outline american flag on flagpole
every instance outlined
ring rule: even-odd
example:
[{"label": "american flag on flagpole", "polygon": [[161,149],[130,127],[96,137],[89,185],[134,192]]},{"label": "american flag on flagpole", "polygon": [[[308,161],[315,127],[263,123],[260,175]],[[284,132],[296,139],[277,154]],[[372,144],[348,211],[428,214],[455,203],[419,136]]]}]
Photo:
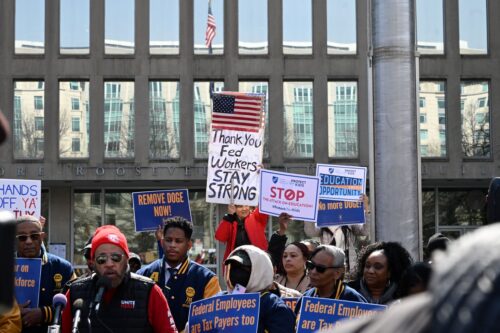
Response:
[{"label": "american flag on flagpole", "polygon": [[208,15],[206,32],[205,37],[205,45],[209,48],[211,48],[213,39],[215,38],[216,32],[216,26],[215,17],[212,15],[211,0],[208,0]]},{"label": "american flag on flagpole", "polygon": [[212,97],[213,102],[212,123],[212,129],[223,129],[253,132],[258,132],[263,125],[263,117],[264,95],[250,94],[235,92],[224,92],[220,93],[214,93]]}]

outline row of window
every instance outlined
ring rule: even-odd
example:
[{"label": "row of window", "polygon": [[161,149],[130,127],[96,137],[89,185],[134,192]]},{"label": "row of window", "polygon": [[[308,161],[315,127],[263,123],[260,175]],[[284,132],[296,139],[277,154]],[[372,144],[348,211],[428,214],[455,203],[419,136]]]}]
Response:
[{"label": "row of window", "polygon": [[[180,28],[180,0],[149,0],[149,42],[150,54],[179,54]],[[268,53],[268,25],[272,25],[274,21],[268,21],[268,0],[238,0],[238,48],[240,54],[256,55]],[[90,0],[60,0],[60,54],[89,54],[90,42]],[[135,0],[105,0],[105,20],[104,37],[106,54],[134,54],[135,42],[134,20],[135,12]],[[283,35],[282,44],[284,54],[312,54],[312,46],[313,0],[283,0],[282,12],[283,26]],[[16,0],[15,21],[15,52],[19,54],[43,54],[45,46],[45,0]],[[327,42],[327,53],[332,54],[353,54],[357,53],[356,22],[356,0],[327,0]],[[488,49],[487,26],[487,0],[459,0],[459,42],[461,54],[486,54]],[[429,0],[416,0],[418,50],[424,54],[444,54],[444,31],[443,1]],[[208,11],[208,0],[194,0],[193,12],[194,54],[208,54],[209,50],[205,43],[205,33]],[[211,0],[211,7],[216,23],[216,33],[211,54],[222,54],[224,50],[224,0]]]},{"label": "row of window", "polygon": [[[183,109],[180,104],[180,89],[178,81],[150,81],[149,86],[149,157],[154,160],[178,159],[180,155],[180,119]],[[89,98],[89,81],[59,81],[59,157],[64,158],[89,158],[90,113],[92,108]],[[106,158],[133,158],[135,146],[135,101],[133,81],[106,81],[104,85],[104,149]],[[18,159],[43,159],[44,129],[44,86],[42,81],[16,81],[14,85],[14,157]],[[314,138],[314,120],[313,83],[309,81],[288,82],[284,81],[283,90],[284,158],[313,158]],[[358,102],[357,81],[329,81],[328,86],[328,153],[330,158],[357,158],[359,142],[358,131]],[[490,136],[489,83],[485,81],[462,81],[461,86],[461,145],[465,157],[490,157]],[[420,111],[419,116],[421,157],[447,157],[447,127],[446,90],[444,81],[421,81],[420,86]],[[208,158],[208,136],[211,120],[210,82],[195,82],[193,103],[194,119],[194,158]],[[241,81],[238,91],[268,94],[268,81]],[[223,82],[214,82],[214,91],[221,91],[225,88]],[[264,153],[268,158],[268,137],[266,133]],[[266,128],[269,117],[266,97]]]}]

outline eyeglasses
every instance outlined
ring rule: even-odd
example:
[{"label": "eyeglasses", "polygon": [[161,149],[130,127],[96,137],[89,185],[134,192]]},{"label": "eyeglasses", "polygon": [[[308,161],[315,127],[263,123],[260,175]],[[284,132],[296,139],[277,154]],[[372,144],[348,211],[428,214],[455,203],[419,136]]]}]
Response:
[{"label": "eyeglasses", "polygon": [[100,255],[96,257],[95,262],[100,265],[101,265],[105,264],[108,260],[110,258],[112,262],[117,263],[121,262],[123,257],[124,257],[124,254],[114,253],[110,255],[109,256],[104,254]]},{"label": "eyeglasses", "polygon": [[34,233],[27,235],[26,234],[16,235],[16,238],[19,240],[17,241],[25,242],[29,237],[32,241],[36,241],[40,240],[42,232],[39,233]]},{"label": "eyeglasses", "polygon": [[310,260],[306,262],[306,266],[308,270],[312,271],[314,268],[319,273],[324,273],[327,269],[331,269],[340,268],[342,267],[334,266],[325,266],[316,264]]}]

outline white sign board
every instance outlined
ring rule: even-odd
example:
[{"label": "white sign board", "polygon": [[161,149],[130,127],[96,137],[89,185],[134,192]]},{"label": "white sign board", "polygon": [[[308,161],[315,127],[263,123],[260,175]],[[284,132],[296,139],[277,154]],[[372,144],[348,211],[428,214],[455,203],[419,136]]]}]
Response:
[{"label": "white sign board", "polygon": [[317,170],[316,174],[320,179],[319,197],[323,199],[343,201],[359,201],[361,195],[365,193],[366,177],[367,167],[362,167],[335,165],[317,164]]},{"label": "white sign board", "polygon": [[38,218],[40,217],[41,197],[41,180],[7,179],[0,179],[0,210],[7,210],[12,212],[15,214],[16,218],[22,215],[32,215]]},{"label": "white sign board", "polygon": [[309,176],[265,170],[261,170],[259,210],[264,213],[275,216],[279,216],[283,212],[290,214],[295,219],[312,222],[316,221],[317,214],[318,194],[319,178],[313,176]]},{"label": "white sign board", "polygon": [[207,177],[206,202],[212,203],[227,204],[233,203],[236,204],[253,206],[257,205],[259,188],[259,176],[258,172],[262,161],[263,145],[263,130],[256,132],[249,132],[221,129],[211,131],[209,139],[209,151]]}]

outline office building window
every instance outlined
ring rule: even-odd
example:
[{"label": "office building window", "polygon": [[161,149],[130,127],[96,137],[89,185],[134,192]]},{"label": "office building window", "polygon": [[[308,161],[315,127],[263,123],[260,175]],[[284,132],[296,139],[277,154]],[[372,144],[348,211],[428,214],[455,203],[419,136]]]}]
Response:
[{"label": "office building window", "polygon": [[268,0],[238,0],[238,23],[239,43],[238,45],[240,54],[255,55],[268,53],[268,17],[267,12]]},{"label": "office building window", "polygon": [[19,159],[39,159],[43,158],[44,118],[43,109],[44,93],[43,84],[41,89],[38,81],[16,81],[14,84],[14,120],[13,124],[14,144],[14,158]]},{"label": "office building window", "polygon": [[[421,157],[446,157],[446,150],[442,148],[446,146],[446,96],[444,86],[444,82],[440,81],[421,81],[419,87],[419,92],[420,108],[419,112],[420,128],[420,133]],[[445,133],[443,137],[441,133]],[[425,144],[426,148],[422,148]]]},{"label": "office building window", "polygon": [[15,54],[44,54],[45,42],[44,36],[45,28],[45,0],[15,0]]},{"label": "office building window", "polygon": [[[89,147],[89,125],[90,121],[89,116],[89,81],[59,81],[59,154],[60,158],[85,158],[89,156],[88,145]],[[79,138],[79,150],[73,150],[73,139]]]},{"label": "office building window", "polygon": [[[208,137],[210,128],[212,107],[211,108],[210,89],[210,82],[194,82],[194,132],[195,158],[208,158]],[[213,82],[214,92],[218,92],[224,89],[224,82]]]},{"label": "office building window", "polygon": [[488,45],[487,38],[488,40],[487,25],[487,0],[459,0],[459,28],[460,50],[460,54],[465,55],[484,54],[488,53]]},{"label": "office building window", "polygon": [[269,96],[268,91],[268,81],[239,81],[239,90],[240,92],[260,94],[265,94],[265,102],[264,109],[265,115],[264,144],[263,157],[268,159],[269,155],[269,130],[268,123],[269,125],[268,99]]},{"label": "office building window", "polygon": [[343,81],[332,81],[328,83],[328,150],[329,158],[353,158],[358,156],[358,101],[357,82]]},{"label": "office building window", "polygon": [[292,158],[313,158],[313,152],[313,86],[312,82],[283,82],[284,114],[284,135],[285,157]]},{"label": "office building window", "polygon": [[283,54],[290,54],[297,55],[312,54],[312,0],[283,0],[283,50]]},{"label": "office building window", "polygon": [[327,0],[327,50],[328,54],[356,54],[357,50],[356,27],[356,1],[348,0]]},{"label": "office building window", "polygon": [[80,152],[80,139],[78,138],[72,138],[72,152],[75,153]]},{"label": "office building window", "polygon": [[212,16],[215,21],[216,26],[214,39],[212,41],[212,49],[210,51],[206,44],[205,38],[207,29],[208,7],[209,2],[206,0],[193,0],[194,4],[194,54],[210,54],[219,55],[224,53],[224,0],[211,0],[211,8]]},{"label": "office building window", "polygon": [[90,42],[89,31],[90,33],[90,0],[60,0],[60,54],[89,54]]},{"label": "office building window", "polygon": [[104,83],[104,136],[105,158],[132,158],[134,155],[134,151],[128,142],[134,139],[134,122],[130,119],[135,117],[134,106],[134,82],[130,81],[117,81],[113,82],[109,81]]},{"label": "office building window", "polygon": [[490,113],[487,101],[489,97],[488,88],[485,92],[483,87],[489,82],[481,81],[461,81],[461,99],[464,100],[464,107],[461,111],[462,133],[462,151],[465,157],[490,157]]},{"label": "office building window", "polygon": [[134,15],[134,0],[105,0],[105,53],[111,55],[127,55],[134,54],[135,42],[134,24],[135,20]]},{"label": "office building window", "polygon": [[443,31],[444,26],[443,13],[443,1],[429,0],[417,0],[416,2],[417,40],[417,50],[422,54],[444,54]]},{"label": "office building window", "polygon": [[151,81],[149,84],[149,106],[150,136],[149,155],[151,159],[177,159],[180,155],[180,135],[179,131],[180,125],[180,113],[179,92],[180,86],[178,81]]},{"label": "office building window", "polygon": [[162,54],[166,55],[179,54],[179,30],[180,26],[179,19],[179,4],[181,0],[150,0],[150,40],[149,44],[150,50],[150,54]]}]

